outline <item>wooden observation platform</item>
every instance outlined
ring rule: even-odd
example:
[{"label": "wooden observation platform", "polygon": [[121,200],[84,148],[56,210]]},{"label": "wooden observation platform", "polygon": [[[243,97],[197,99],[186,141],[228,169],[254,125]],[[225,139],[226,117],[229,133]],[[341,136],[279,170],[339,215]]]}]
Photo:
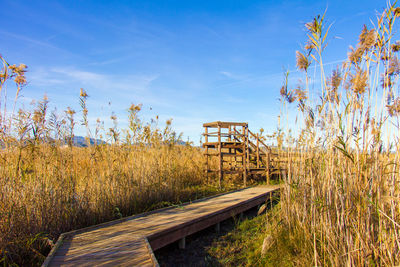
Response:
[{"label": "wooden observation platform", "polygon": [[[256,175],[265,176],[268,183],[273,165],[272,163],[278,154],[272,152],[271,148],[265,144],[258,134],[252,133],[248,127],[248,123],[240,122],[227,122],[217,121],[203,124],[205,141],[203,145],[205,149],[204,153],[206,157],[207,171],[207,175],[211,172],[218,172],[219,181],[220,186],[225,174],[238,174],[243,176],[243,180],[244,186],[246,186],[248,177]],[[218,157],[218,169],[212,169],[210,163],[213,157]]]}]

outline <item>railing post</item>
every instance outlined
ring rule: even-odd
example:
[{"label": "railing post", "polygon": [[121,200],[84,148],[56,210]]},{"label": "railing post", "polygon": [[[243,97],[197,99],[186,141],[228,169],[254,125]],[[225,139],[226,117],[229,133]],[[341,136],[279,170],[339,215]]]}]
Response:
[{"label": "railing post", "polygon": [[257,153],[256,151],[257,155],[257,168],[261,167],[260,166],[260,160],[259,145],[259,135],[257,132],[257,138],[256,136],[257,140],[256,139],[257,147]]},{"label": "railing post", "polygon": [[268,149],[267,154],[267,164],[266,162],[267,166],[266,165],[267,169],[266,167],[267,171],[267,175],[266,173],[267,179],[267,184],[269,184],[270,176],[270,157],[271,151],[272,150]]},{"label": "railing post", "polygon": [[221,188],[221,182],[223,178],[223,163],[222,150],[221,133],[221,127],[222,126],[218,125],[218,145],[219,163],[219,188]]},{"label": "railing post", "polygon": [[[250,157],[249,144],[249,132],[248,125],[246,125],[246,137],[245,135],[246,141],[246,167],[248,172],[250,169],[250,160],[249,155]],[[244,185],[246,188],[247,184],[247,176],[246,174],[246,179],[244,181]]]},{"label": "railing post", "polygon": [[205,146],[206,162],[206,175],[207,183],[211,182],[209,180],[209,156],[208,152],[209,154],[208,145],[208,128],[206,125],[205,130],[205,142],[206,146]]},{"label": "railing post", "polygon": [[[237,152],[237,148],[235,148],[234,151],[235,154],[234,159],[234,165],[236,169],[238,166],[237,158],[236,156]],[[233,139],[236,143],[237,141],[237,140],[235,136],[237,135],[236,130],[236,126],[233,126]]]},{"label": "railing post", "polygon": [[247,176],[247,169],[246,156],[247,152],[246,141],[246,127],[244,126],[242,126],[242,143],[243,141],[242,148],[243,146],[242,151],[244,153],[242,153],[243,177],[244,185],[246,188]]}]

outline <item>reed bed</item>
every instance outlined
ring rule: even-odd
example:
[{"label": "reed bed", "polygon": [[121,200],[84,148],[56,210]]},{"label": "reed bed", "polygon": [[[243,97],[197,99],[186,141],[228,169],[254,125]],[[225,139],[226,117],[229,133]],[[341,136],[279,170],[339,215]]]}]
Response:
[{"label": "reed bed", "polygon": [[[400,175],[399,171],[400,157],[400,132],[399,127],[400,103],[398,82],[400,70],[398,55],[400,48],[400,41],[394,41],[400,9],[390,2],[384,11],[378,15],[376,23],[369,30],[365,25],[361,32],[358,43],[354,48],[350,47],[347,59],[328,75],[324,65],[324,52],[327,48],[328,33],[330,26],[326,24],[325,15],[316,17],[313,21],[305,25],[308,38],[303,50],[296,53],[297,67],[304,75],[303,81],[291,89],[288,73],[281,91],[284,115],[289,105],[296,104],[298,109],[298,136],[293,136],[282,131],[279,135],[278,142],[281,147],[289,147],[289,149],[281,150],[280,154],[288,158],[288,168],[284,178],[279,214],[275,220],[267,225],[275,243],[266,255],[281,255],[280,260],[303,266],[368,266],[387,265],[392,266],[400,264]],[[319,71],[310,71],[313,66]],[[317,72],[317,77],[311,75]]]},{"label": "reed bed", "polygon": [[[116,115],[111,116],[113,123],[111,128],[105,129],[104,124],[99,120],[95,129],[90,129],[87,117],[87,94],[82,88],[79,99],[81,108],[77,112],[68,107],[62,114],[49,111],[49,104],[46,97],[36,103],[31,110],[16,110],[16,102],[21,89],[26,83],[26,66],[22,64],[18,66],[8,64],[1,56],[3,65],[0,83],[3,97],[1,101],[0,142],[0,264],[36,265],[41,263],[55,242],[60,233],[142,212],[191,200],[218,193],[219,189],[205,179],[205,165],[201,149],[181,142],[181,136],[172,129],[170,119],[162,129],[158,125],[158,117],[146,123],[140,119],[141,105],[133,105],[127,110],[129,123],[127,129],[120,129]],[[77,147],[74,143],[74,133],[78,124],[83,125],[87,132],[86,147]],[[17,89],[15,101],[7,111],[5,92],[7,85],[15,84]]]}]

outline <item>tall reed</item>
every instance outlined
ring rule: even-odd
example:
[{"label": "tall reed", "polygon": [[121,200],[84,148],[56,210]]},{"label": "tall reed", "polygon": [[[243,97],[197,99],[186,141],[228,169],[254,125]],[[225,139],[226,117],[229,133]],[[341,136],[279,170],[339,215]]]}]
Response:
[{"label": "tall reed", "polygon": [[[398,265],[400,261],[400,176],[399,172],[400,156],[400,134],[399,127],[400,103],[398,82],[400,70],[398,55],[400,48],[400,42],[393,40],[400,9],[393,4],[388,4],[387,8],[378,16],[375,26],[370,29],[364,25],[355,48],[351,47],[346,60],[328,75],[323,61],[330,27],[326,24],[325,15],[316,17],[313,21],[305,25],[308,39],[302,51],[296,51],[297,68],[304,74],[304,81],[294,89],[290,89],[287,79],[281,89],[281,94],[285,109],[289,103],[296,103],[299,111],[299,116],[304,120],[297,126],[299,134],[295,137],[286,135],[286,145],[290,150],[281,150],[281,155],[289,158],[281,200],[281,210],[279,231],[271,231],[276,243],[282,242],[283,235],[288,248],[287,252],[294,264],[305,265],[361,266],[366,265]],[[311,67],[317,68],[317,77],[312,77],[309,71]],[[320,88],[314,94],[311,88]]]}]

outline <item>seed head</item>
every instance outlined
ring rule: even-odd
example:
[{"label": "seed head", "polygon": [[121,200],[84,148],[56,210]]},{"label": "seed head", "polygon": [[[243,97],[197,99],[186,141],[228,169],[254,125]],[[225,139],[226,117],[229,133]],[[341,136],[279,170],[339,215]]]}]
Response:
[{"label": "seed head", "polygon": [[363,53],[363,49],[359,47],[358,46],[355,50],[351,45],[350,47],[350,51],[348,53],[348,57],[349,61],[355,65],[359,65],[359,64],[361,61]]},{"label": "seed head", "polygon": [[300,70],[307,71],[307,70],[311,63],[305,55],[299,51],[296,51],[296,64],[299,69]]},{"label": "seed head", "polygon": [[287,87],[286,86],[282,86],[280,90],[280,92],[281,96],[285,97],[287,94]]},{"label": "seed head", "polygon": [[397,52],[400,51],[400,41],[396,41],[395,44],[392,44],[392,50],[393,52]]},{"label": "seed head", "polygon": [[392,105],[387,105],[389,115],[393,117],[393,116],[397,116],[400,115],[400,99],[398,96],[394,101]]},{"label": "seed head", "polygon": [[340,86],[342,79],[340,71],[337,69],[335,70],[333,70],[331,78],[329,80],[329,84],[331,87],[331,88],[335,90]]},{"label": "seed head", "polygon": [[296,100],[300,102],[306,99],[307,99],[307,97],[306,92],[299,87],[295,90],[294,94],[295,92],[295,98],[298,99]]},{"label": "seed head", "polygon": [[357,72],[355,75],[351,74],[350,77],[350,86],[354,93],[358,94],[360,95],[364,93],[368,85],[368,77],[367,72],[360,69]]},{"label": "seed head", "polygon": [[365,24],[363,27],[363,29],[359,37],[359,47],[363,48],[362,49],[367,51],[376,44],[376,39],[377,35],[375,30],[374,29],[368,30]]},{"label": "seed head", "polygon": [[14,80],[16,84],[21,85],[23,85],[27,83],[25,76],[19,75],[14,79]]},{"label": "seed head", "polygon": [[398,8],[395,8],[393,12],[395,17],[399,17],[400,15],[400,7],[396,7]]},{"label": "seed head", "polygon": [[84,98],[88,97],[87,93],[86,92],[82,87],[80,90],[80,96]]},{"label": "seed head", "polygon": [[387,70],[387,74],[391,76],[394,75],[398,75],[400,72],[400,63],[397,57],[395,56],[394,56],[390,59],[389,68]]},{"label": "seed head", "polygon": [[129,109],[131,112],[138,111],[140,111],[142,106],[141,104],[138,105],[132,104]]},{"label": "seed head", "polygon": [[65,112],[69,115],[71,116],[75,114],[75,111],[69,107],[67,107],[67,110]]}]

